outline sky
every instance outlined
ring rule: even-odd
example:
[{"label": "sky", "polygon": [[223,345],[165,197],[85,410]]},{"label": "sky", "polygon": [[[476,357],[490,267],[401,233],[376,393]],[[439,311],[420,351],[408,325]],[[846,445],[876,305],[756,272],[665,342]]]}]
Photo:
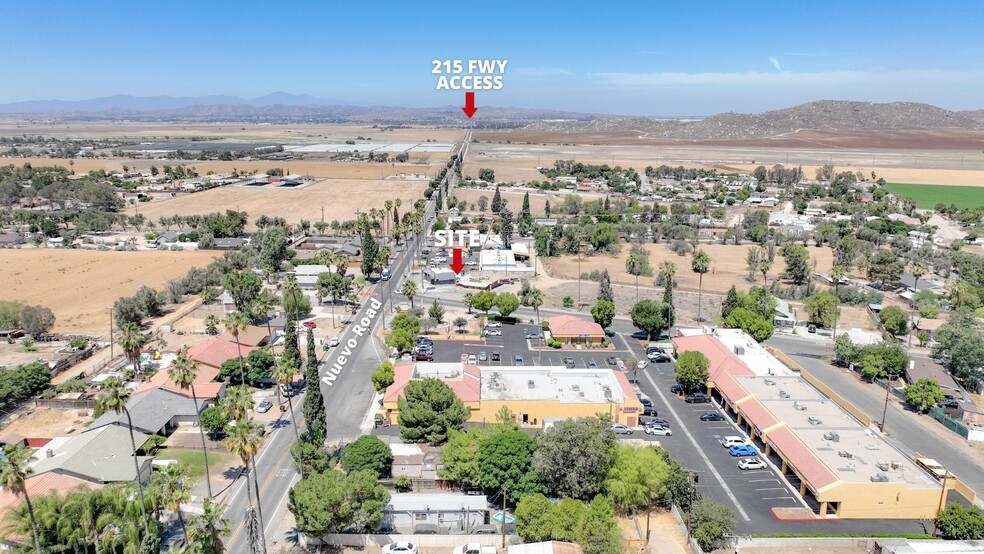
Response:
[{"label": "sky", "polygon": [[219,94],[255,98],[277,90],[360,104],[418,107],[461,105],[462,91],[437,91],[432,59],[508,59],[501,91],[476,91],[476,104],[648,116],[708,115],[725,111],[756,112],[822,99],[924,102],[955,110],[984,108],[984,2],[974,1],[682,1],[584,1],[378,0],[371,2],[304,1],[290,2],[210,0],[206,2],[44,1],[0,0],[0,12],[7,23],[0,37],[0,103],[30,100],[77,100],[118,94],[188,96]]}]

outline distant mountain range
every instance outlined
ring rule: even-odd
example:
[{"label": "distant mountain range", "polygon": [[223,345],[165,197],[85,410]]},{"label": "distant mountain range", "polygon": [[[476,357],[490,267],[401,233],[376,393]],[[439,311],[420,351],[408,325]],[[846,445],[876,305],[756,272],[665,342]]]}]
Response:
[{"label": "distant mountain range", "polygon": [[172,97],[168,96],[143,97],[120,95],[76,101],[49,100],[20,102],[0,105],[0,114],[34,119],[40,117],[68,120],[209,121],[306,122],[400,125],[419,124],[455,126],[472,125],[479,128],[522,128],[534,132],[593,133],[639,131],[654,139],[726,140],[773,137],[805,130],[922,130],[945,129],[984,130],[984,110],[955,112],[926,104],[906,102],[881,103],[823,100],[757,114],[723,113],[704,118],[629,118],[612,115],[506,107],[480,106],[474,120],[464,120],[459,106],[416,108],[365,105],[335,100],[320,99],[310,95],[275,92],[249,101],[237,96]]}]

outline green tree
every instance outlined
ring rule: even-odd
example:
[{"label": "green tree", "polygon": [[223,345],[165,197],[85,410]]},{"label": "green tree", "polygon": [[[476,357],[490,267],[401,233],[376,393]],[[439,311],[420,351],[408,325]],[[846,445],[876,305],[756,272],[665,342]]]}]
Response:
[{"label": "green tree", "polygon": [[444,321],[445,309],[441,305],[437,299],[435,298],[432,303],[428,310],[428,316],[433,319],[434,319],[437,324],[441,324],[445,322]]},{"label": "green tree", "polygon": [[941,537],[947,540],[977,540],[984,539],[984,512],[977,506],[966,508],[958,503],[953,503],[946,506],[936,519],[936,523]]},{"label": "green tree", "polygon": [[305,380],[308,385],[302,407],[302,412],[307,430],[304,436],[306,441],[312,442],[320,446],[324,443],[326,431],[326,414],[320,384],[318,362],[313,329],[308,328],[307,333],[307,355],[305,373]]},{"label": "green tree", "polygon": [[774,329],[774,325],[771,319],[764,317],[760,314],[751,310],[741,307],[733,309],[724,321],[727,327],[732,328],[740,328],[758,342],[762,342],[772,336]]},{"label": "green tree", "polygon": [[42,306],[24,306],[20,312],[19,321],[20,327],[29,335],[36,340],[41,338],[48,333],[53,326],[55,321],[55,317],[53,313],[49,308]]},{"label": "green tree", "polygon": [[686,351],[679,355],[674,365],[676,380],[684,390],[689,391],[697,390],[704,386],[707,380],[710,363],[707,357],[701,351]]},{"label": "green tree", "polygon": [[578,542],[582,547],[584,554],[620,554],[622,550],[622,539],[620,530],[616,519],[614,510],[609,500],[604,495],[598,495],[591,501],[580,522],[578,533]]},{"label": "green tree", "polygon": [[526,496],[519,500],[515,510],[516,531],[523,540],[529,542],[538,542],[552,540],[553,532],[550,524],[549,515],[554,506],[541,492]]},{"label": "green tree", "polygon": [[371,376],[371,380],[377,392],[381,394],[385,392],[388,387],[394,382],[395,377],[393,364],[387,360],[378,366]]},{"label": "green tree", "polygon": [[303,292],[297,282],[296,277],[292,274],[288,274],[283,283],[281,288],[282,292],[280,302],[286,313],[296,321],[301,315],[310,313],[311,309],[311,304],[309,299]]},{"label": "green tree", "polygon": [[351,280],[343,275],[335,272],[325,272],[318,275],[317,284],[317,292],[320,297],[326,297],[331,299],[332,318],[333,326],[335,325],[335,306],[339,299],[345,298],[352,288]]},{"label": "green tree", "polygon": [[222,517],[226,507],[222,504],[216,503],[209,498],[205,498],[202,513],[192,517],[189,523],[189,542],[196,553],[205,554],[224,554],[225,548],[222,538],[229,535],[231,520]]},{"label": "green tree", "polygon": [[[282,357],[273,363],[272,371],[267,372],[267,376],[272,376],[278,386],[277,391],[279,405],[281,403],[280,398],[281,390],[293,385],[296,376],[299,372],[298,360]],[[293,395],[289,394],[287,396],[288,410],[296,440],[300,441],[300,431],[293,408]],[[270,355],[264,350],[260,351],[255,351],[250,354],[251,360],[253,355],[261,352],[267,355]],[[255,364],[250,360],[251,367]]]},{"label": "green tree", "polygon": [[[586,499],[602,492],[605,473],[611,462],[616,440],[609,417],[589,417],[587,418],[562,420],[537,436],[534,465],[552,496]],[[577,456],[571,456],[571,452],[578,452]]]},{"label": "green tree", "polygon": [[934,333],[934,337],[938,344],[932,349],[932,356],[946,364],[952,373],[966,385],[973,386],[980,378],[979,369],[984,366],[984,338],[979,321],[971,310],[967,308],[960,308],[951,314],[949,320]]},{"label": "green tree", "polygon": [[229,313],[223,321],[223,324],[228,332],[232,335],[236,344],[240,370],[240,382],[243,383],[247,382],[245,370],[245,365],[241,351],[241,345],[238,340],[239,334],[249,326],[250,322],[248,317],[243,313],[239,311],[234,311]]},{"label": "green tree", "polygon": [[643,299],[635,304],[630,311],[630,316],[634,326],[647,334],[650,340],[657,335],[664,329],[668,329],[669,307],[665,304],[647,299]]},{"label": "green tree", "polygon": [[879,318],[888,333],[895,337],[908,333],[909,329],[909,317],[899,306],[891,305],[884,308],[879,314]]},{"label": "green tree", "polygon": [[[187,357],[184,351],[180,351],[168,370],[168,374],[171,381],[183,390],[190,390],[194,406],[199,406],[194,384],[198,374],[198,367],[195,361]],[[201,415],[201,411],[196,410],[203,452],[205,473],[208,497],[213,498],[212,494],[208,461],[208,455]]]},{"label": "green tree", "polygon": [[602,299],[596,302],[591,308],[590,312],[594,321],[603,328],[608,328],[614,320],[615,312],[615,306],[611,301]]},{"label": "green tree", "polygon": [[728,507],[708,497],[702,497],[695,502],[691,512],[691,533],[703,550],[708,552],[714,549],[715,545],[723,538],[735,533],[736,526],[734,514]]},{"label": "green tree", "polygon": [[405,442],[428,442],[432,444],[439,444],[446,441],[449,430],[458,428],[468,419],[470,411],[443,380],[433,378],[411,381],[404,390],[403,396],[398,399],[398,421],[401,439]]},{"label": "green tree", "polygon": [[142,325],[142,321],[146,314],[140,301],[133,297],[120,297],[115,301],[113,309],[114,317],[117,325],[121,327],[128,324],[131,324],[138,327]]},{"label": "green tree", "polygon": [[607,269],[602,271],[599,283],[599,287],[598,300],[605,300],[614,303],[614,295],[610,279],[610,275]]},{"label": "green tree", "polygon": [[788,243],[781,248],[780,253],[785,260],[786,268],[781,277],[789,280],[798,285],[806,284],[810,278],[809,252],[804,246],[793,243]]},{"label": "green tree", "polygon": [[361,471],[370,471],[378,478],[389,477],[393,460],[393,456],[389,446],[377,437],[370,435],[361,437],[343,449],[341,457],[341,464],[346,472]]},{"label": "green tree", "polygon": [[804,306],[808,319],[809,323],[816,325],[823,328],[829,328],[833,327],[839,314],[838,299],[833,293],[822,291],[813,294],[806,298]]},{"label": "green tree", "polygon": [[259,252],[258,256],[261,267],[272,267],[275,271],[279,271],[282,263],[288,259],[291,255],[289,250],[290,242],[283,227],[279,226],[273,226],[262,231],[262,235],[259,239]]},{"label": "green tree", "polygon": [[661,455],[654,448],[619,444],[613,449],[612,460],[605,477],[604,484],[608,496],[622,513],[633,513],[637,510],[646,510],[659,503],[667,493],[666,485],[670,474],[669,466]]},{"label": "green tree", "polygon": [[127,358],[133,365],[135,373],[140,374],[140,357],[143,347],[147,344],[148,339],[140,330],[137,326],[131,323],[126,323],[121,326],[121,331],[117,342],[123,350]]},{"label": "green tree", "polygon": [[710,256],[702,250],[698,250],[694,252],[691,261],[691,266],[693,271],[699,274],[699,292],[698,299],[697,322],[702,321],[701,314],[702,292],[702,283],[703,275],[709,271],[711,262]]},{"label": "green tree", "polygon": [[904,262],[895,254],[890,251],[884,250],[879,250],[875,255],[870,258],[868,265],[868,278],[870,281],[877,282],[883,285],[897,283],[905,267]]},{"label": "green tree", "polygon": [[0,485],[17,495],[23,495],[29,515],[33,536],[33,542],[37,554],[42,554],[42,546],[39,536],[38,527],[33,506],[25,484],[26,477],[34,471],[28,464],[32,455],[29,450],[14,444],[3,446],[3,456],[0,460]]},{"label": "green tree", "polygon": [[151,486],[163,507],[173,511],[177,514],[185,540],[189,542],[189,536],[183,513],[181,509],[181,505],[188,502],[191,497],[186,466],[178,464],[167,466],[154,473],[151,482]]},{"label": "green tree", "polygon": [[391,323],[391,332],[386,336],[385,341],[386,345],[396,349],[399,353],[408,352],[412,349],[421,328],[420,320],[404,312],[399,312],[393,319]]},{"label": "green tree", "polygon": [[201,412],[200,417],[200,426],[208,433],[213,434],[223,430],[229,422],[231,418],[227,417],[219,406],[210,406]]},{"label": "green tree", "polygon": [[[257,508],[261,503],[257,477],[254,463],[251,471],[251,462],[255,462],[255,457],[260,447],[262,440],[257,431],[257,425],[250,420],[243,414],[234,425],[227,426],[227,435],[223,440],[224,445],[236,456],[242,461],[245,468],[245,479],[249,505],[253,506],[253,496],[250,492],[250,475],[252,472],[256,503]],[[260,519],[260,528],[261,540],[265,540],[265,533],[262,520],[262,509],[258,508]]]},{"label": "green tree", "polygon": [[565,498],[553,506],[545,515],[554,540],[570,542],[576,542],[580,540],[580,529],[587,510],[583,502],[570,498]]},{"label": "green tree", "polygon": [[493,214],[498,214],[505,204],[504,203],[500,192],[498,184],[495,189],[491,205],[491,210]]},{"label": "green tree", "polygon": [[491,308],[496,305],[496,293],[484,290],[473,294],[472,299],[472,304],[474,308],[485,313],[487,315]]},{"label": "green tree", "polygon": [[481,485],[488,491],[498,492],[508,488],[508,497],[514,502],[527,495],[543,491],[542,479],[533,466],[533,454],[536,448],[536,441],[524,432],[516,430],[500,433],[492,436],[480,444],[478,461],[481,472]]},{"label": "green tree", "polygon": [[938,382],[931,378],[922,378],[904,388],[904,396],[907,403],[912,407],[921,413],[925,413],[928,409],[943,399],[945,395]]},{"label": "green tree", "polygon": [[411,304],[412,309],[414,305],[413,300],[416,295],[418,290],[415,282],[407,278],[402,284],[400,288],[399,293],[406,297]]},{"label": "green tree", "polygon": [[721,307],[721,315],[722,319],[727,318],[731,311],[741,306],[741,302],[740,297],[735,285],[733,285],[728,291]]},{"label": "green tree", "polygon": [[251,271],[234,271],[224,275],[221,279],[221,284],[231,296],[238,310],[242,312],[248,311],[252,303],[258,296],[262,287],[262,282],[258,276]]},{"label": "green tree", "polygon": [[373,236],[369,227],[365,226],[361,235],[361,245],[362,263],[361,268],[363,275],[367,277],[381,269],[379,257],[379,245]]},{"label": "green tree", "polygon": [[382,525],[382,511],[391,498],[384,486],[377,483],[375,474],[370,471],[356,471],[346,475],[339,471],[329,470],[321,473],[315,473],[295,485],[290,491],[288,508],[294,516],[299,531],[309,536],[317,537],[350,529],[358,531],[378,531]]},{"label": "green tree", "polygon": [[649,263],[649,252],[641,246],[633,245],[626,259],[625,266],[626,272],[635,277],[636,293],[636,297],[638,300],[639,290],[638,276],[642,275],[651,274],[651,269]]},{"label": "green tree", "polygon": [[143,476],[139,464],[131,415],[127,407],[131,394],[121,379],[114,377],[105,380],[102,389],[96,400],[95,411],[102,413],[109,411],[125,414],[127,421],[127,428],[129,432],[133,454],[133,460],[139,496],[139,502],[144,522],[145,532],[149,532],[149,523],[147,522],[146,505],[144,494]]},{"label": "green tree", "polygon": [[495,305],[503,318],[508,318],[511,314],[517,310],[520,304],[519,298],[515,294],[507,292],[496,294],[495,301]]}]

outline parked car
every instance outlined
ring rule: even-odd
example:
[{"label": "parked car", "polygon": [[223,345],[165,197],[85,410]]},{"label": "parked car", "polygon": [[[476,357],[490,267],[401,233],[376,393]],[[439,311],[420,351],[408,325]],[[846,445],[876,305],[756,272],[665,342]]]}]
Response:
[{"label": "parked car", "polygon": [[653,405],[652,401],[650,399],[639,394],[640,395],[637,395],[640,402],[644,407],[652,407]]},{"label": "parked car", "polygon": [[564,359],[564,363],[567,368],[572,369],[575,367],[575,362],[573,357],[565,357]]},{"label": "parked car", "polygon": [[647,356],[649,360],[655,363],[664,363],[671,362],[672,358],[667,354],[661,351],[656,351],[648,354]]},{"label": "parked car", "polygon": [[720,441],[723,447],[728,448],[738,445],[742,445],[747,444],[746,438],[739,436],[726,436]]},{"label": "parked car", "polygon": [[724,421],[724,416],[717,412],[704,412],[700,417],[700,421]]},{"label": "parked car", "polygon": [[282,396],[290,397],[294,395],[294,390],[290,385],[284,384],[278,384]]},{"label": "parked car", "polygon": [[469,354],[467,359],[467,363],[471,365],[476,365],[477,363],[477,358],[475,354]]},{"label": "parked car", "polygon": [[593,360],[589,360],[587,364],[587,367],[591,369],[595,369],[598,367],[596,362]]},{"label": "parked car", "polygon": [[266,413],[272,408],[273,404],[268,400],[264,400],[257,404],[257,412],[262,413]]},{"label": "parked car", "polygon": [[527,329],[525,332],[525,337],[528,339],[534,339],[541,338],[543,334],[539,331],[534,329]]},{"label": "parked car", "polygon": [[612,424],[612,431],[617,434],[626,435],[630,435],[634,432],[629,428],[622,424],[614,423],[616,424]]},{"label": "parked car", "polygon": [[955,399],[945,399],[941,400],[937,403],[939,407],[947,408],[951,409],[960,407],[959,402]]},{"label": "parked car", "polygon": [[669,422],[663,418],[655,417],[647,418],[649,417],[645,418],[645,426],[656,425],[669,428],[670,426]]},{"label": "parked car", "polygon": [[433,345],[433,341],[430,337],[418,337],[414,343],[419,345],[422,344]]},{"label": "parked car", "polygon": [[617,365],[617,358],[614,356],[609,356],[608,358],[607,356],[607,361],[608,365],[614,366]]},{"label": "parked car", "polygon": [[744,470],[752,470],[763,469],[767,467],[767,464],[759,458],[745,458],[739,461],[738,465],[739,469]]},{"label": "parked car", "polygon": [[340,341],[339,337],[335,336],[337,337],[331,337],[329,343],[330,346],[333,347],[339,346],[340,342]]},{"label": "parked car", "polygon": [[644,406],[642,414],[645,416],[658,416],[657,410],[654,407],[650,406]]},{"label": "parked car", "polygon": [[672,436],[672,431],[668,428],[658,425],[647,425],[644,429],[645,433],[650,435],[667,436]]},{"label": "parked car", "polygon": [[418,352],[415,356],[416,360],[419,361],[433,361],[433,354],[429,352],[425,353],[420,353]]},{"label": "parked car", "polygon": [[417,548],[413,543],[407,542],[397,542],[385,545],[382,549],[382,554],[417,554]]},{"label": "parked car", "polygon": [[498,321],[488,321],[486,325],[486,327],[491,328],[500,328],[502,327],[502,323]]},{"label": "parked car", "polygon": [[514,358],[514,366],[524,366],[525,364],[523,356],[517,355]]},{"label": "parked car", "polygon": [[636,369],[645,369],[648,365],[649,361],[647,360],[639,360],[636,364]]},{"label": "parked car", "polygon": [[677,383],[673,383],[670,388],[670,392],[674,394],[683,394],[683,389],[681,385]]},{"label": "parked car", "polygon": [[710,403],[712,398],[702,393],[693,393],[685,397],[685,403]]},{"label": "parked car", "polygon": [[488,353],[485,351],[480,351],[478,355],[478,361],[483,362],[488,361]]},{"label": "parked car", "polygon": [[499,352],[492,352],[491,355],[491,361],[500,361],[501,357]]},{"label": "parked car", "polygon": [[757,448],[752,445],[745,444],[741,445],[736,445],[729,448],[729,454],[734,457],[749,456],[754,456],[758,454]]},{"label": "parked car", "polygon": [[502,333],[501,329],[494,329],[486,328],[484,331],[484,335],[489,336],[500,336],[503,334]]}]

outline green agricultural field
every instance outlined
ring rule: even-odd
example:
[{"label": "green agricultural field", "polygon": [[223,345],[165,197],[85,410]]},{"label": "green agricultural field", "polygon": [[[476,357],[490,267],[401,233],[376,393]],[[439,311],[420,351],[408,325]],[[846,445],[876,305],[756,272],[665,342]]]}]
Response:
[{"label": "green agricultural field", "polygon": [[941,203],[948,205],[953,204],[960,208],[971,208],[984,206],[984,187],[935,185],[929,184],[915,184],[887,183],[886,186],[894,195],[912,198],[918,207],[932,209],[936,204]]}]

